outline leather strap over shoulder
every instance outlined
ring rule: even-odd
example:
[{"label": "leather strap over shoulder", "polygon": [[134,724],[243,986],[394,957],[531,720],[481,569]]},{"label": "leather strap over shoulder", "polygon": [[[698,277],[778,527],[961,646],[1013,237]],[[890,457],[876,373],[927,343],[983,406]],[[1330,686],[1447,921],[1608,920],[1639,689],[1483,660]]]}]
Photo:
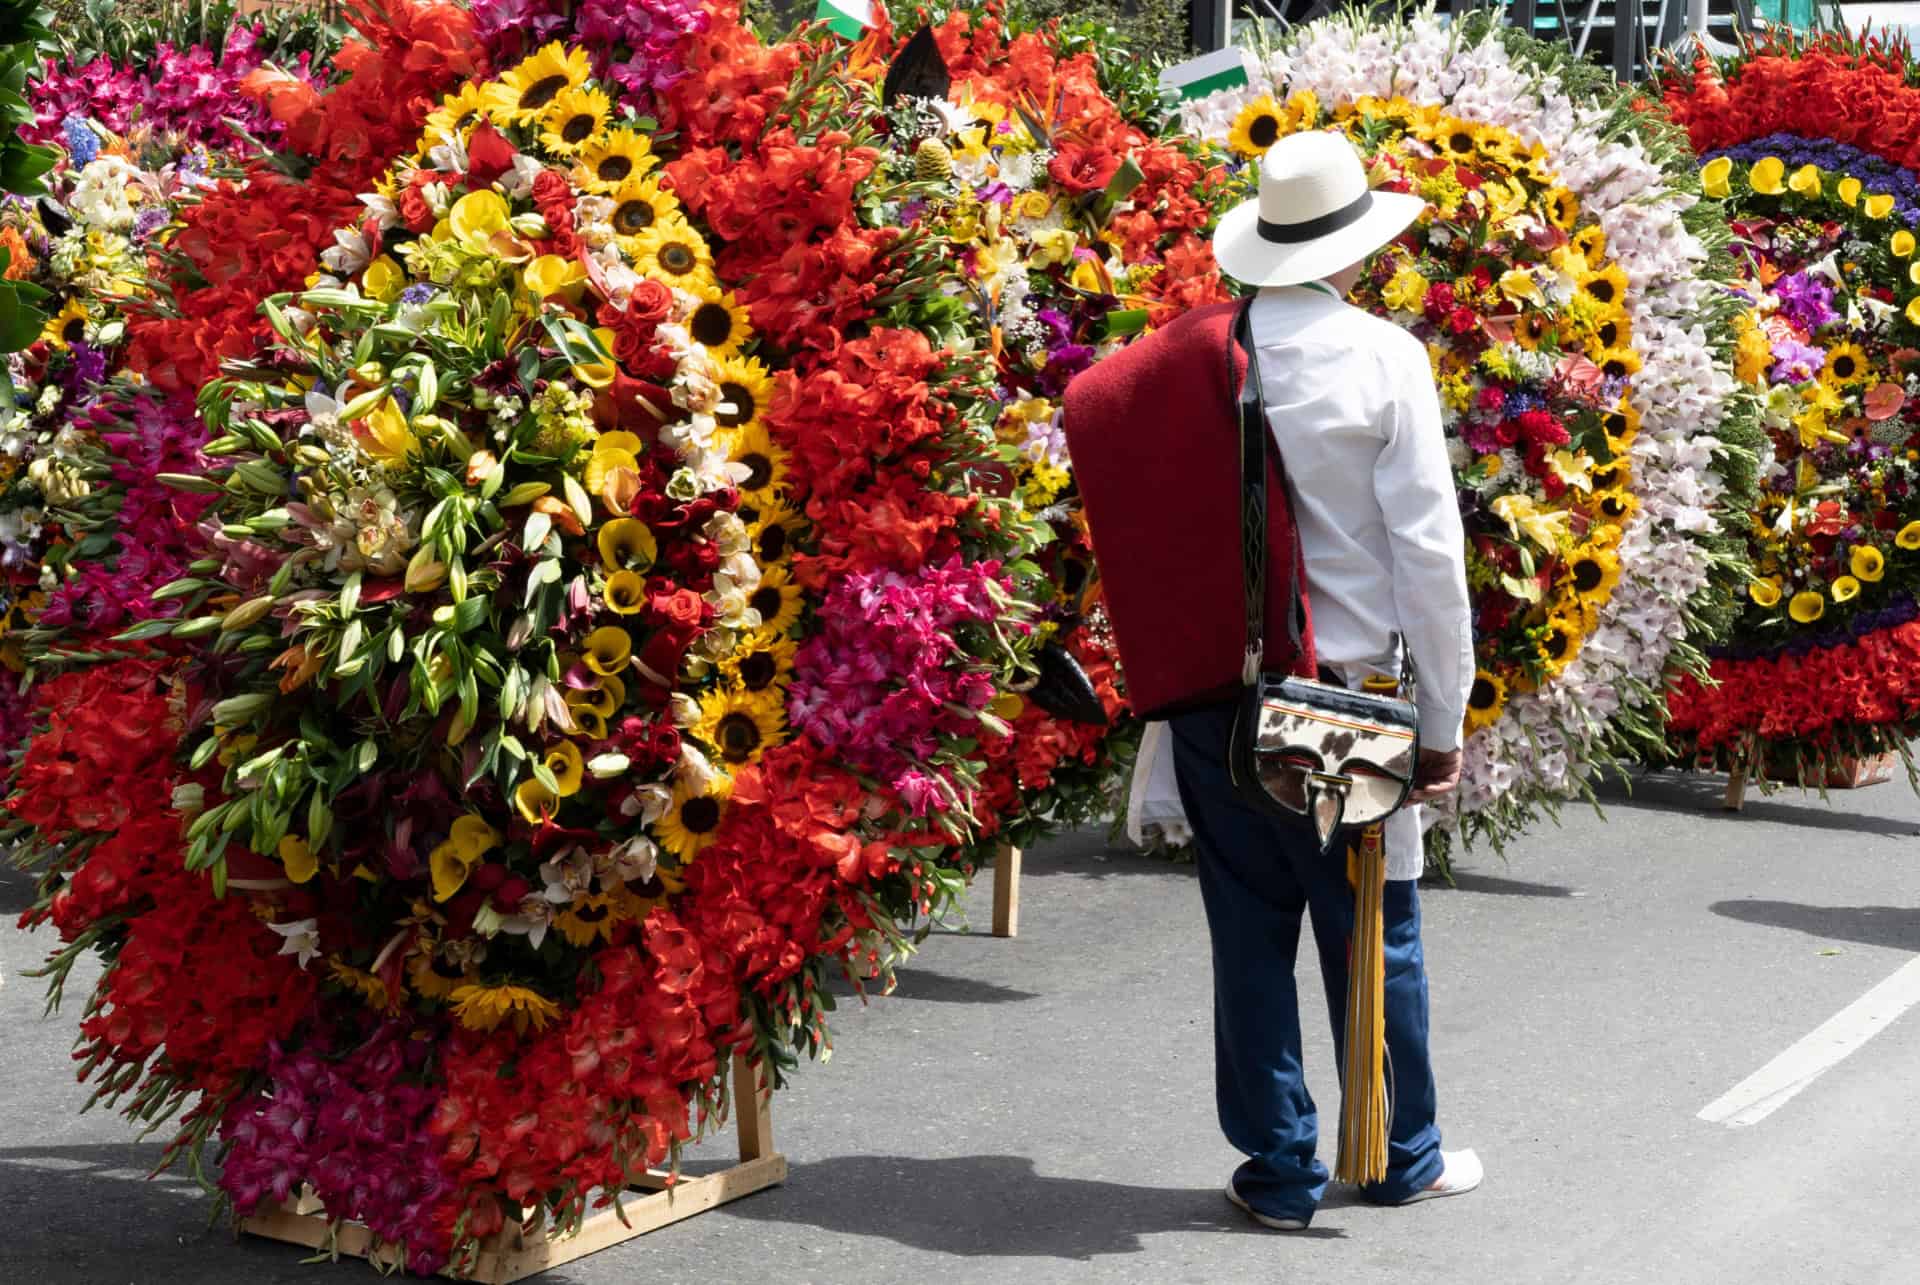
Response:
[{"label": "leather strap over shoulder", "polygon": [[[1251,310],[1256,296],[1248,296],[1237,309],[1226,353],[1228,388],[1235,390],[1233,350],[1237,345],[1246,354],[1246,372],[1235,393],[1240,423],[1240,476],[1242,503],[1242,550],[1246,643],[1242,680],[1249,688],[1257,682],[1264,658],[1269,514],[1268,473],[1268,423],[1258,362],[1258,351],[1252,335]],[[1304,572],[1296,541],[1295,565],[1287,577],[1288,603],[1286,618],[1295,656],[1302,653],[1300,579]],[[1274,463],[1284,488],[1286,481],[1283,459],[1276,455]]]}]

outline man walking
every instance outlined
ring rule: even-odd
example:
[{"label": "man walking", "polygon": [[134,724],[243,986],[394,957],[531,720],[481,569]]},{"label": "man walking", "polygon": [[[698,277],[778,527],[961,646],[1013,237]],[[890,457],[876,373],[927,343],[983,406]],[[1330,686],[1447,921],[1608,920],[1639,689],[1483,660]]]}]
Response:
[{"label": "man walking", "polygon": [[[1342,134],[1310,131],[1281,139],[1263,158],[1257,198],[1224,217],[1213,243],[1223,272],[1260,290],[1251,307],[1254,369],[1291,493],[1291,516],[1311,606],[1310,647],[1323,678],[1357,687],[1368,674],[1398,674],[1404,645],[1416,666],[1422,750],[1413,801],[1441,797],[1458,785],[1463,718],[1474,671],[1463,530],[1424,345],[1398,327],[1343,302],[1369,257],[1402,233],[1423,208],[1417,197],[1368,191],[1363,163]],[[1227,1185],[1227,1197],[1267,1227],[1306,1228],[1329,1180],[1317,1157],[1318,1115],[1304,1080],[1294,967],[1303,913],[1312,919],[1337,1050],[1341,1056],[1354,905],[1344,854],[1358,835],[1343,833],[1325,855],[1311,829],[1248,805],[1228,777],[1227,754],[1236,707],[1217,701],[1175,703],[1169,733],[1180,799],[1193,835],[1214,954],[1217,1109],[1227,1140],[1248,1156]],[[1465,1193],[1480,1183],[1481,1166],[1471,1151],[1442,1154],[1428,1044],[1428,1000],[1416,882],[1423,869],[1418,808],[1410,806],[1388,818],[1384,920],[1386,1074],[1391,1107],[1386,1178],[1362,1194],[1384,1205]],[[1110,537],[1093,490],[1084,486],[1097,554],[1122,541],[1182,538],[1155,528],[1153,511],[1128,515],[1135,528]],[[1066,419],[1078,471],[1100,487],[1102,434],[1076,420],[1076,399],[1070,391]],[[1218,352],[1190,362],[1192,387],[1221,380]],[[1134,679],[1120,602],[1110,586],[1123,662]],[[1237,571],[1238,546],[1214,544],[1205,555]],[[1161,341],[1178,345],[1177,322],[1112,361]],[[1166,354],[1140,353],[1167,380]],[[1288,574],[1288,563],[1269,557],[1270,574]],[[1106,577],[1130,574],[1101,559]]]}]

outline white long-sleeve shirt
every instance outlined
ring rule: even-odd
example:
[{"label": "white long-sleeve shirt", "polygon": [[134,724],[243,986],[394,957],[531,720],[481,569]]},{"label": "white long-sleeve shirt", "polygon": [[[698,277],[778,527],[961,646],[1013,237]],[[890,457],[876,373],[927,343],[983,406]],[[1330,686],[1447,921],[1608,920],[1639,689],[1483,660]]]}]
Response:
[{"label": "white long-sleeve shirt", "polygon": [[1403,637],[1415,660],[1422,748],[1457,749],[1475,671],[1461,519],[1428,357],[1421,342],[1392,323],[1349,305],[1320,284],[1261,290],[1250,316],[1268,418],[1288,477],[1310,593],[1316,649],[1320,663],[1350,673],[1367,669],[1394,672],[1394,635]]}]

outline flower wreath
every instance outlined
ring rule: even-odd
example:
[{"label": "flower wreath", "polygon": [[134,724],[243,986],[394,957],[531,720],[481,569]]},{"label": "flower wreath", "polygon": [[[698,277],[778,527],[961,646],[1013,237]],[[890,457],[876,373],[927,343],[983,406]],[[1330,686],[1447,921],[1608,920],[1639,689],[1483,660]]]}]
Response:
[{"label": "flower wreath", "polygon": [[[1920,158],[1898,104],[1920,102],[1913,69],[1898,52],[1828,36],[1809,42],[1782,36],[1763,40],[1738,59],[1670,69],[1660,86],[1669,113],[1688,127],[1705,162],[1701,173],[1706,192],[1725,201],[1747,271],[1742,290],[1754,309],[1740,336],[1741,377],[1765,390],[1761,491],[1745,529],[1754,577],[1736,590],[1740,606],[1733,632],[1713,654],[1710,685],[1682,677],[1670,697],[1669,735],[1676,756],[1701,764],[1820,781],[1841,757],[1898,752],[1920,721],[1920,302],[1915,233],[1920,229],[1920,184],[1912,167]],[[1849,116],[1870,103],[1880,127],[1862,131]],[[1842,99],[1851,105],[1848,117],[1830,110]]]},{"label": "flower wreath", "polygon": [[1478,20],[1448,29],[1430,12],[1388,27],[1337,18],[1312,25],[1263,58],[1251,84],[1196,100],[1181,112],[1193,130],[1250,158],[1283,133],[1330,123],[1346,130],[1372,155],[1377,179],[1425,196],[1431,207],[1418,226],[1379,259],[1360,299],[1425,338],[1434,363],[1469,536],[1479,671],[1470,701],[1463,781],[1437,833],[1503,840],[1617,758],[1658,745],[1657,714],[1668,667],[1694,659],[1684,640],[1725,591],[1713,582],[1725,517],[1745,505],[1739,448],[1754,431],[1731,374],[1734,307],[1717,286],[1716,235],[1681,146],[1619,98],[1596,92],[1556,51]]}]

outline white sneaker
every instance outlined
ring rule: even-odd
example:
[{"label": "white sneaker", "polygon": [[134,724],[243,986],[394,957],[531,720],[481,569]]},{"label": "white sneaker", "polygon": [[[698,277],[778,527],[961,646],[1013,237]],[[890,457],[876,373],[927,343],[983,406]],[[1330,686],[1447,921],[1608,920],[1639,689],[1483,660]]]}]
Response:
[{"label": "white sneaker", "polygon": [[1233,1204],[1248,1214],[1254,1221],[1273,1230],[1286,1231],[1296,1231],[1305,1230],[1309,1224],[1304,1219],[1269,1216],[1255,1210],[1241,1197],[1230,1178],[1225,1190],[1226,1198]]},{"label": "white sneaker", "polygon": [[1425,1200],[1466,1194],[1476,1189],[1484,1179],[1484,1166],[1472,1149],[1443,1153],[1443,1172],[1435,1182],[1424,1190],[1414,1193],[1400,1204],[1410,1204]]}]

